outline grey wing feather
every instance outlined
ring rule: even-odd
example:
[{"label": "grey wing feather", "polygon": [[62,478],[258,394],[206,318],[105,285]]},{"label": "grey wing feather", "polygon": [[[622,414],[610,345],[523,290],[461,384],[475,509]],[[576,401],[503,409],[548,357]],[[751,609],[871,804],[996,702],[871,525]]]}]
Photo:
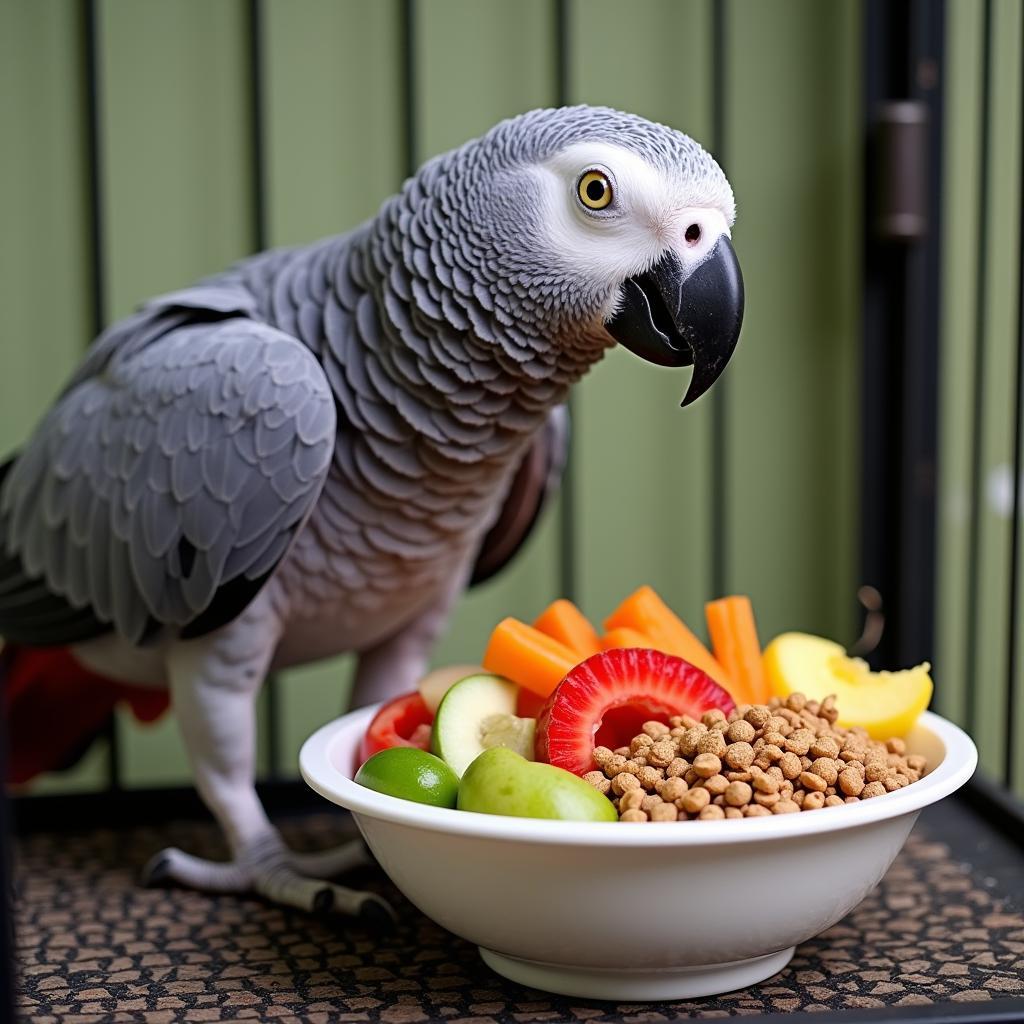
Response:
[{"label": "grey wing feather", "polygon": [[325,375],[312,353],[296,339],[265,324],[243,317],[196,323],[172,309],[155,331],[152,311],[117,343],[108,340],[101,361],[92,352],[92,377],[79,373],[0,481],[0,635],[16,642],[48,644],[73,642],[111,627],[136,643],[163,624],[193,636],[231,619],[252,599],[315,504],[330,466],[335,436],[335,406]]}]

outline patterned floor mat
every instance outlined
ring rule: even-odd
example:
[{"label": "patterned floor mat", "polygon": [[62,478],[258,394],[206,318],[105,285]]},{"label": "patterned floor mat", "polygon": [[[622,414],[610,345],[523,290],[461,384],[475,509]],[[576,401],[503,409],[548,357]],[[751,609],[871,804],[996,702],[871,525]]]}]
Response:
[{"label": "patterned floor mat", "polygon": [[[210,897],[183,891],[146,891],[134,885],[139,868],[153,851],[169,844],[214,857],[224,853],[213,825],[187,824],[73,835],[36,834],[18,843],[16,924],[19,949],[20,1012],[28,1022],[189,1022],[255,1020],[293,1024],[347,1022],[486,1024],[589,1021],[657,1022],[686,1018],[987,1000],[1024,995],[1024,914],[1012,881],[1024,878],[1003,855],[1001,868],[964,859],[963,837],[952,851],[929,819],[922,819],[880,887],[844,921],[801,947],[788,969],[759,986],[710,999],[653,1005],[609,1005],[553,997],[503,981],[481,965],[474,948],[443,931],[401,901],[382,874],[367,871],[357,882],[387,894],[401,906],[403,923],[395,934],[383,939],[249,899]],[[294,848],[312,849],[334,844],[351,825],[338,815],[318,814],[286,823],[283,830]]]}]

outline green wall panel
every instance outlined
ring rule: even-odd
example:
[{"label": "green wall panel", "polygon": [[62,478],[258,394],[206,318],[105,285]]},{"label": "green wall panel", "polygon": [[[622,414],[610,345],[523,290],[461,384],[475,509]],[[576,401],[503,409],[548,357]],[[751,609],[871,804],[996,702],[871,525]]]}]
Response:
[{"label": "green wall panel", "polygon": [[80,355],[90,336],[91,304],[89,299],[88,236],[82,61],[78,48],[80,23],[75,9],[59,0],[13,0],[0,5],[0,165],[0,356],[0,458],[22,441]]},{"label": "green wall panel", "polygon": [[247,5],[241,0],[176,0],[100,0],[99,43],[103,69],[102,96],[104,183],[107,202],[109,317],[123,316],[144,298],[186,285],[198,276],[214,272],[253,250],[251,146],[248,88],[249,73]]},{"label": "green wall panel", "polygon": [[734,367],[725,375],[727,414],[727,582],[730,590],[751,594],[763,639],[789,628],[822,633],[848,644],[853,639],[855,583],[854,565],[857,505],[855,428],[859,387],[858,292],[860,162],[859,91],[859,4],[778,0],[770,4],[731,4],[728,41],[727,169],[738,196],[739,213],[734,236],[746,282],[746,320]]},{"label": "green wall panel", "polygon": [[1010,0],[1000,0],[994,6],[993,47],[994,75],[991,113],[993,126],[990,159],[991,216],[989,223],[988,279],[984,297],[989,311],[982,425],[982,500],[980,504],[980,553],[975,569],[980,578],[977,608],[966,610],[977,615],[977,656],[968,683],[969,691],[980,694],[974,736],[980,749],[982,766],[994,774],[1001,773],[1007,675],[1010,520],[1007,505],[999,499],[1000,478],[1010,487],[1012,449],[1014,381],[1012,371],[1016,341],[1016,315],[1018,287],[1018,218],[1005,215],[1019,203],[1019,90],[1015,87],[1019,74],[1020,5]]},{"label": "green wall panel", "polygon": [[300,244],[349,229],[375,213],[381,202],[395,190],[405,175],[401,118],[399,4],[394,0],[304,0],[299,17],[294,0],[266,0],[264,7],[264,115],[268,176],[268,223],[270,245]]},{"label": "green wall panel", "polygon": [[[98,44],[102,62],[101,103],[103,189],[105,210],[109,318],[122,316],[147,297],[181,287],[244,256],[254,249],[247,9],[242,0],[161,2],[157,0],[103,0],[99,7]],[[125,785],[142,786],[186,782],[190,775],[174,718],[168,715],[153,725],[139,726],[125,712],[119,722]]]},{"label": "green wall panel", "polygon": [[[416,5],[417,77],[414,89],[418,127],[417,163],[482,133],[499,120],[554,101],[553,7],[544,0],[508,4],[497,0],[422,0]],[[490,630],[506,614],[530,620],[558,593],[557,522],[551,513],[519,557],[503,574],[461,599],[448,632],[435,650],[434,663],[473,662],[480,658]]]},{"label": "green wall panel", "polygon": [[[79,44],[81,26],[78,7],[56,0],[10,0],[0,4],[0,147],[0,459],[22,442],[72,369],[90,337],[91,308],[83,91],[84,69]],[[74,770],[42,777],[31,784],[32,792],[91,790],[105,785],[106,743],[98,743]]]},{"label": "green wall panel", "polygon": [[[580,601],[587,614],[599,623],[634,588],[648,582],[699,632],[703,632],[703,602],[708,598],[710,581],[710,407],[707,397],[684,410],[679,407],[690,373],[657,368],[620,349],[614,349],[580,386],[575,401],[577,437],[576,551]],[[632,5],[630,19],[620,18],[621,6],[611,0],[571,4],[572,101],[622,108],[683,130],[711,149],[711,6],[703,1],[646,0]]]},{"label": "green wall panel", "polygon": [[980,167],[978,114],[981,100],[983,5],[970,0],[956,0],[948,6],[946,79],[956,87],[946,91],[946,131],[944,151],[944,210],[963,212],[944,219],[942,314],[939,439],[940,463],[937,527],[936,603],[935,706],[943,714],[965,725],[969,690],[974,684],[973,667],[967,664],[970,504],[973,394],[975,381],[975,314],[977,275],[978,218],[961,214],[977,210]]}]

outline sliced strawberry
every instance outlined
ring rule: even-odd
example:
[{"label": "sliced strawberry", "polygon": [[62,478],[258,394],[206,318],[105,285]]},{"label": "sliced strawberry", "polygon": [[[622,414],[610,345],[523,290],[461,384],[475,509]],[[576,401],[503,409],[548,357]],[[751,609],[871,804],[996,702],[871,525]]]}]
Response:
[{"label": "sliced strawberry", "polygon": [[592,656],[568,673],[547,700],[538,718],[536,734],[536,758],[583,776],[594,768],[593,751],[596,744],[614,748],[628,744],[650,719],[665,721],[671,716],[687,714],[696,718],[715,707],[727,714],[736,706],[729,694],[702,671],[679,657],[648,649],[615,649]]}]

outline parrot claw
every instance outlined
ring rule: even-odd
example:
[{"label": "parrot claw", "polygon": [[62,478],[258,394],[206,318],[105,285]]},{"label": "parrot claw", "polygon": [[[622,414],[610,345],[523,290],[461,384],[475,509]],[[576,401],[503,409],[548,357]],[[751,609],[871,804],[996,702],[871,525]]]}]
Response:
[{"label": "parrot claw", "polygon": [[293,853],[286,848],[277,833],[273,832],[248,845],[233,862],[217,862],[195,857],[175,848],[168,848],[156,854],[143,868],[141,880],[144,885],[154,887],[176,884],[204,892],[235,893],[253,892],[279,904],[318,914],[344,914],[355,918],[367,926],[378,930],[395,925],[396,914],[385,900],[375,894],[336,885],[322,879],[374,862],[362,840],[355,840],[335,849],[311,853]]}]

